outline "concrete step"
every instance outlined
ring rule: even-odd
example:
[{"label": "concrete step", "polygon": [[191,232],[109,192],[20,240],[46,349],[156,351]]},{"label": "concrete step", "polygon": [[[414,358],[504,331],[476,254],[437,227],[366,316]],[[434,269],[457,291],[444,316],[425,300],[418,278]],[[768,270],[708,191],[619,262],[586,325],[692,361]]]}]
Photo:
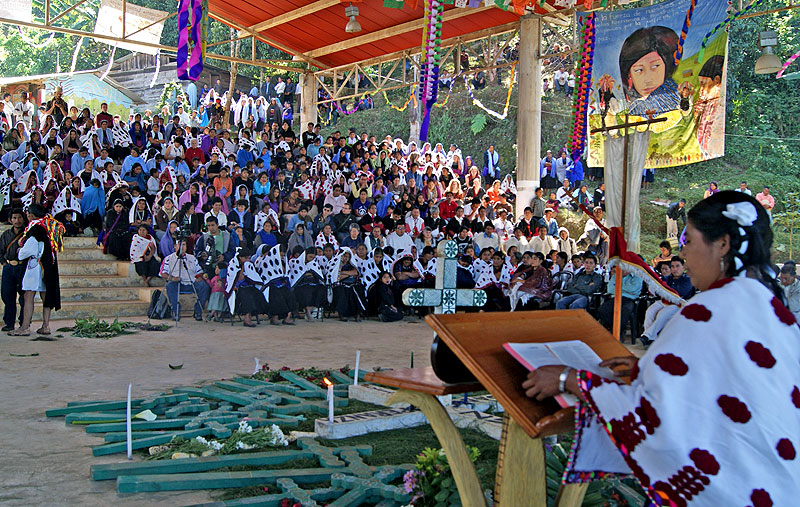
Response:
[{"label": "concrete step", "polygon": [[[148,287],[142,286],[132,286],[93,288],[86,287],[66,288],[62,285],[61,292],[61,298],[62,302],[80,302],[129,301],[134,300],[149,301],[150,291]],[[38,293],[36,298],[39,298]]]},{"label": "concrete step", "polygon": [[59,263],[70,260],[90,261],[101,260],[116,260],[113,256],[105,254],[98,248],[65,248],[62,252],[58,253],[58,257]]},{"label": "concrete step", "polygon": [[[122,320],[128,317],[145,316],[150,301],[132,300],[126,300],[102,302],[80,301],[62,301],[62,308],[57,312],[52,313],[51,319],[72,319],[92,317],[98,317],[110,322],[115,318]],[[180,295],[179,299],[182,309],[181,314],[183,318],[189,317],[193,314],[194,295]],[[42,308],[38,298],[35,302],[33,320],[35,324],[34,330],[40,325]]]},{"label": "concrete step", "polygon": [[122,287],[136,287],[141,286],[141,278],[137,277],[120,276],[100,275],[68,275],[60,274],[60,286],[62,290],[67,289],[79,288],[94,289]]},{"label": "concrete step", "polygon": [[96,244],[98,238],[93,236],[90,237],[81,236],[77,237],[68,237],[64,238],[64,249],[73,248],[86,248],[99,249]]},{"label": "concrete step", "polygon": [[113,260],[93,260],[89,262],[82,260],[59,260],[59,273],[62,275],[88,275],[127,276],[134,267],[129,263]]},{"label": "concrete step", "polygon": [[[145,316],[149,302],[134,300],[128,300],[126,301],[92,302],[78,301],[62,301],[62,305],[59,311],[52,314],[51,319],[67,319],[84,318],[92,316],[102,317],[107,320],[118,317]],[[34,321],[41,321],[41,306],[37,301],[34,307]]]}]

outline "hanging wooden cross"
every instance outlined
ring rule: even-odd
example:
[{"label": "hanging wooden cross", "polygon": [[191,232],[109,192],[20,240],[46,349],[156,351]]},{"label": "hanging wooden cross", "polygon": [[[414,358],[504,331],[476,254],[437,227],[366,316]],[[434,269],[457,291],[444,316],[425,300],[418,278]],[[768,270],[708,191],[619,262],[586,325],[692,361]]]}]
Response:
[{"label": "hanging wooden cross", "polygon": [[404,305],[415,307],[434,306],[434,313],[454,314],[457,307],[464,307],[468,306],[481,307],[487,302],[487,296],[484,290],[478,289],[457,289],[457,274],[458,266],[456,258],[458,253],[458,246],[454,240],[447,240],[440,243],[438,249],[441,256],[437,259],[435,288],[411,288],[404,291],[402,298]]}]

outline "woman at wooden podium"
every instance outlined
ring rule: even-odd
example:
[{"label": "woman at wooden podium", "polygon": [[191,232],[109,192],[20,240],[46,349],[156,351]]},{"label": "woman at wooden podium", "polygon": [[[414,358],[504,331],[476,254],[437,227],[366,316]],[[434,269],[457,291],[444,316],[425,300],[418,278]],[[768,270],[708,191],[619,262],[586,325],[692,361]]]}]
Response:
[{"label": "woman at wooden podium", "polygon": [[639,359],[621,358],[604,361],[603,366],[627,366],[633,380],[629,386],[586,372],[550,365],[533,371],[523,385],[528,396],[541,399],[567,391],[579,396],[574,446],[565,478],[569,483],[593,480],[610,473],[634,475],[656,505],[750,505],[755,507],[796,505],[800,484],[800,339],[800,328],[786,306],[769,257],[773,236],[766,211],[753,198],[740,192],[722,191],[701,201],[689,212],[685,240],[681,253],[694,286],[703,291],[689,301],[668,323],[650,349]]}]

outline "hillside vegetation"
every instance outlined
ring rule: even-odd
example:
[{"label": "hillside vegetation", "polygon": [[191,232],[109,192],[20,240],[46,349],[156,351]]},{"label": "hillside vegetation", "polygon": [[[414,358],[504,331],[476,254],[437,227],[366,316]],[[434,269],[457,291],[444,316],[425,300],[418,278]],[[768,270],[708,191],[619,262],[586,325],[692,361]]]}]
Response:
[{"label": "hillside vegetation", "polygon": [[[784,60],[800,46],[800,13],[796,10],[737,21],[730,31],[728,77],[726,155],[721,158],[680,167],[655,170],[655,183],[641,193],[642,233],[642,254],[648,258],[657,254],[657,245],[667,233],[663,207],[650,204],[652,200],[686,198],[689,206],[700,200],[710,181],[717,181],[721,189],[734,189],[744,179],[756,194],[765,185],[769,186],[776,200],[775,212],[779,213],[787,209],[787,195],[800,190],[800,80],[776,80],[774,75],[758,76],[752,70],[760,53],[756,44],[760,30],[777,30],[781,43],[777,52]],[[450,143],[456,143],[466,155],[471,155],[478,165],[482,165],[482,152],[493,143],[501,156],[503,173],[515,173],[517,133],[517,88],[513,89],[510,108],[506,120],[497,120],[473,105],[462,81],[458,81],[445,107],[436,107],[432,112],[428,140],[433,143],[442,142],[446,150]],[[327,135],[338,129],[345,133],[350,127],[382,137],[388,135],[409,139],[409,114],[389,108],[382,96],[375,96],[375,109],[340,117],[337,125],[327,125],[322,132]],[[547,96],[542,100],[542,156],[547,149],[556,150],[567,142],[571,121],[571,100],[562,96]],[[508,73],[502,85],[489,84],[486,89],[474,92],[485,106],[501,113],[505,103]],[[789,259],[789,233],[783,226],[776,225],[775,261]],[[476,134],[470,129],[477,114],[486,118],[485,127]],[[408,97],[406,90],[388,95],[394,104],[402,105]],[[776,0],[770,0],[761,5],[765,10],[783,6]]]}]

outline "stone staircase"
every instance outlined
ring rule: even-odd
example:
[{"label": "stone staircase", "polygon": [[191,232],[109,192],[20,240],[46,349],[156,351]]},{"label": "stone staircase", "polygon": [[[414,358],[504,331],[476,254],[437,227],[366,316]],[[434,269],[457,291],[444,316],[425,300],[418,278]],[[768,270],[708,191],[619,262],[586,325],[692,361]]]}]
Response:
[{"label": "stone staircase", "polygon": [[[104,254],[96,245],[96,237],[65,237],[65,248],[58,256],[62,306],[60,311],[54,313],[54,318],[61,319],[84,318],[92,315],[108,319],[146,315],[152,292],[159,287],[146,287],[130,262],[117,261],[113,256]],[[193,298],[181,295],[182,308],[191,314]],[[35,304],[34,320],[41,318],[41,308],[40,299],[37,293]],[[153,284],[163,286],[163,281],[154,278]],[[9,227],[5,224],[0,227],[0,233]]]}]

